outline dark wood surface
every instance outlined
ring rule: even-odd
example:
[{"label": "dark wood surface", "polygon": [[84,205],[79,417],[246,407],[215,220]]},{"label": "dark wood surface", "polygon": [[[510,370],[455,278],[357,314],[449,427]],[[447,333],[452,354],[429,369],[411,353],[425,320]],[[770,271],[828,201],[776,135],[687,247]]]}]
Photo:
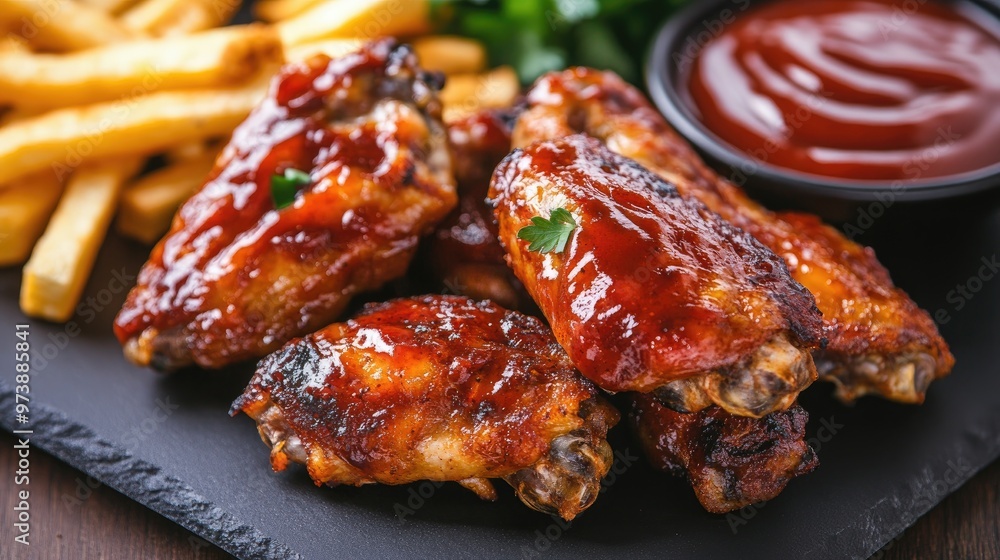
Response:
[{"label": "dark wood surface", "polygon": [[[155,558],[159,560],[218,560],[232,557],[179,526],[55,459],[37,450],[31,452],[31,547],[13,546],[9,516],[13,502],[12,487],[16,458],[13,451],[14,439],[9,433],[0,432],[0,505],[3,509],[0,551],[0,558],[25,559],[77,560],[131,558]],[[1000,460],[976,476],[873,557],[880,560],[942,559],[981,560],[1000,560]]]}]

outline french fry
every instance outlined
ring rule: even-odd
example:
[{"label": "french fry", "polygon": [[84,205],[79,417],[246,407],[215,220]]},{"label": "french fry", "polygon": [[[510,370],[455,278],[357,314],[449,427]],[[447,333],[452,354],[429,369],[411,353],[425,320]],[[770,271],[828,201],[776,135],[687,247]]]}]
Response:
[{"label": "french fry", "polygon": [[0,28],[7,27],[28,39],[30,44],[41,49],[63,52],[80,50],[136,38],[142,35],[130,30],[107,14],[92,7],[69,1],[25,0],[0,0]]},{"label": "french fry", "polygon": [[449,76],[440,95],[443,106],[443,121],[452,122],[482,109],[510,107],[520,94],[520,84],[516,73],[511,67],[501,66],[489,72],[480,74]]},{"label": "french fry", "polygon": [[318,41],[302,44],[289,48],[286,54],[289,61],[298,62],[303,61],[317,54],[326,54],[332,58],[336,58],[359,50],[363,45],[365,41],[358,39],[326,39]]},{"label": "french fry", "polygon": [[277,35],[271,28],[263,25],[249,25],[208,31],[185,37],[145,40],[117,44],[64,55],[15,53],[0,57],[0,102],[20,106],[51,108],[95,103],[160,90],[208,88],[231,86],[260,74],[263,68],[276,69],[283,60],[282,47]]},{"label": "french fry", "polygon": [[264,0],[254,4],[254,12],[260,19],[270,22],[275,22],[287,19],[300,14],[305,11],[312,8],[324,0]]},{"label": "french fry", "polygon": [[215,27],[227,22],[240,4],[240,0],[143,0],[124,13],[121,18],[122,22],[127,28],[148,33],[154,36],[165,36],[185,34]]},{"label": "french fry", "polygon": [[27,53],[31,52],[26,39],[18,35],[10,34],[0,39],[0,55],[6,55],[14,53]]},{"label": "french fry", "polygon": [[176,14],[172,20],[166,22],[155,31],[161,36],[171,36],[184,35],[224,25],[229,22],[241,3],[239,0],[201,0],[187,3],[188,9]]},{"label": "french fry", "polygon": [[181,36],[219,26],[221,18],[213,16],[209,7],[193,1],[185,9],[175,13],[173,18],[165,22],[153,31],[154,35],[164,37]]},{"label": "french fry", "polygon": [[171,148],[165,154],[167,161],[173,163],[189,161],[205,157],[214,157],[220,150],[220,142],[216,139],[210,139],[203,142],[188,143]]},{"label": "french fry", "polygon": [[80,0],[81,3],[110,14],[119,14],[130,7],[135,4],[136,0]]},{"label": "french fry", "polygon": [[23,178],[27,188],[6,188],[0,191],[0,267],[23,263],[27,259],[54,209],[62,191],[62,185],[51,171],[46,170]]},{"label": "french fry", "polygon": [[44,112],[35,108],[17,107],[12,107],[0,115],[0,127],[6,126],[15,122],[36,116]]},{"label": "french fry", "polygon": [[51,166],[55,168],[72,167],[83,161],[129,154],[152,154],[183,143],[229,135],[264,96],[267,86],[260,78],[238,88],[152,93],[127,102],[119,101],[53,111],[0,128],[0,184],[7,183],[22,176]]},{"label": "french fry", "polygon": [[170,164],[138,179],[123,191],[115,229],[124,235],[150,245],[156,243],[170,227],[171,221],[178,207],[196,190],[202,185],[214,165],[215,159],[214,154],[206,152],[199,157]]},{"label": "french fry", "polygon": [[425,32],[430,28],[429,0],[328,0],[296,16],[276,24],[285,46],[296,45],[334,37],[352,37],[370,39],[381,36],[396,35],[405,36]]},{"label": "french fry", "polygon": [[[423,68],[430,70],[441,71],[448,75],[478,73],[486,68],[486,55],[484,47],[477,41],[458,37],[442,36],[432,36],[414,40],[413,45]],[[323,53],[335,58],[358,50],[364,43],[364,39],[350,38],[331,38],[291,46],[285,49],[288,61],[302,61],[317,53]]]},{"label": "french fry", "polygon": [[93,266],[98,250],[104,239],[122,187],[126,180],[138,170],[142,160],[134,156],[81,166],[69,179],[63,196],[44,233],[37,243],[23,272],[20,300],[21,309],[27,315],[55,321],[66,321],[72,316]]},{"label": "french fry", "polygon": [[487,61],[486,50],[480,42],[462,37],[448,36],[428,36],[415,39],[412,44],[423,68],[433,71],[439,71],[449,75],[479,73],[486,69]]},{"label": "french fry", "polygon": [[156,35],[153,31],[158,27],[175,18],[184,8],[185,0],[142,0],[123,13],[120,19],[123,25],[132,30],[143,31]]}]

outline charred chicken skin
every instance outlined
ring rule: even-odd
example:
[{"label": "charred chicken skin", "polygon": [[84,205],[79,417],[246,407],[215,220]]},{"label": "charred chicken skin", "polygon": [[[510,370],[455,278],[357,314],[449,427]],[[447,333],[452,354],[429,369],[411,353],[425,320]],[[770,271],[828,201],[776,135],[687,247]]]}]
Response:
[{"label": "charred chicken skin", "polygon": [[403,484],[421,480],[456,481],[487,499],[496,499],[489,479],[504,478],[529,507],[571,519],[590,506],[600,491],[600,481],[611,466],[612,454],[604,436],[618,420],[618,412],[599,396],[596,387],[581,377],[547,328],[539,320],[500,308],[491,302],[476,302],[460,296],[426,296],[371,305],[355,318],[291,342],[263,360],[244,394],[233,405],[233,414],[241,410],[256,420],[262,439],[271,449],[271,464],[276,471],[284,470],[289,461],[305,464],[316,485]]},{"label": "charred chicken skin", "polygon": [[578,67],[542,77],[527,95],[528,106],[514,130],[515,147],[583,132],[603,140],[611,150],[635,160],[676,187],[683,196],[696,199],[730,223],[746,231],[783,258],[794,278],[812,292],[824,317],[825,348],[814,353],[820,375],[836,384],[838,396],[846,402],[870,393],[901,402],[921,403],[930,382],[949,373],[955,361],[928,314],[895,285],[870,248],[861,247],[810,215],[772,213],[749,198],[742,190],[711,171],[638,91],[613,74]]},{"label": "charred chicken skin", "polygon": [[507,308],[524,311],[534,311],[534,304],[504,260],[504,251],[497,238],[497,227],[492,208],[486,201],[489,185],[494,169],[511,150],[511,131],[515,116],[513,111],[485,110],[448,124],[448,131],[459,197],[458,207],[440,224],[426,241],[424,251],[428,271],[445,291],[478,299],[489,299]]},{"label": "charred chicken skin", "polygon": [[[211,369],[269,353],[290,339],[326,325],[342,313],[354,294],[376,288],[405,273],[419,239],[454,208],[457,200],[444,126],[439,120],[438,78],[419,69],[410,48],[382,39],[337,60],[320,55],[303,64],[286,66],[271,84],[269,95],[234,133],[206,184],[180,209],[167,236],[156,246],[115,322],[115,331],[131,361],[166,371],[191,364]],[[309,175],[289,206],[279,208],[272,194],[272,178],[292,169]]]},{"label": "charred chicken skin", "polygon": [[[715,403],[736,414],[758,417],[787,407],[817,375],[808,349],[818,344],[821,319],[809,293],[790,278],[782,260],[743,231],[729,225],[699,203],[681,197],[675,188],[633,161],[614,153],[599,141],[584,135],[574,135],[516,150],[496,169],[490,193],[510,264],[552,326],[555,335],[580,371],[606,391],[654,391],[680,409],[695,411]],[[537,253],[517,234],[537,216],[548,217],[557,208],[568,210],[578,224],[562,252]]]},{"label": "charred chicken skin", "polygon": [[630,420],[648,459],[654,467],[689,479],[702,506],[712,513],[724,513],[776,497],[792,478],[808,473],[818,465],[816,455],[805,440],[806,412],[796,404],[786,410],[772,413],[760,419],[734,416],[717,407],[711,407],[696,413],[680,413],[661,405],[650,395],[636,395]]}]

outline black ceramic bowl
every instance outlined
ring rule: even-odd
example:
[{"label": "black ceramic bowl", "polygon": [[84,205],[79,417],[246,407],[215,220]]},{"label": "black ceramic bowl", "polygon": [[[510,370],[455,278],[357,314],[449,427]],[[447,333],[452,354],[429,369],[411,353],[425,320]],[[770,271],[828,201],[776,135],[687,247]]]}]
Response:
[{"label": "black ceramic bowl", "polygon": [[[674,128],[690,142],[724,175],[744,184],[752,193],[780,206],[793,206],[814,211],[835,220],[842,219],[863,204],[893,202],[908,203],[966,196],[1000,187],[1000,162],[980,170],[946,177],[901,181],[867,181],[831,178],[808,174],[756,161],[720,139],[699,121],[686,98],[686,76],[697,50],[723,29],[725,25],[768,0],[699,0],[668,20],[660,30],[647,60],[646,79],[652,99]],[[975,13],[975,17],[1000,19],[1000,0],[950,0]]]}]

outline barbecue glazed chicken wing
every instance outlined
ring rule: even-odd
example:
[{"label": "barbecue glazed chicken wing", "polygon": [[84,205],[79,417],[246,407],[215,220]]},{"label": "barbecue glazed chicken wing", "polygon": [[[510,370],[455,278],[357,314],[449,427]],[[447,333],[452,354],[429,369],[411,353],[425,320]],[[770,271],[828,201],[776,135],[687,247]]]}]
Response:
[{"label": "barbecue glazed chicken wing", "polygon": [[786,410],[772,413],[760,419],[734,416],[717,407],[711,407],[696,413],[679,413],[661,405],[651,395],[636,395],[630,420],[647,457],[654,467],[688,479],[694,488],[697,498],[706,510],[720,514],[772,499],[778,495],[792,478],[812,471],[819,464],[816,455],[805,440],[806,412],[796,404]]},{"label": "barbecue glazed chicken wing", "polygon": [[754,236],[784,259],[794,278],[812,292],[824,317],[825,348],[814,353],[821,376],[835,383],[839,397],[847,402],[870,392],[899,402],[922,403],[928,384],[951,371],[954,359],[929,316],[891,282],[888,272],[880,265],[871,249],[859,246],[811,216],[773,213],[748,198],[744,192],[709,169],[639,92],[612,73],[579,68],[543,76],[527,95],[528,109],[522,114],[514,131],[514,146],[585,132],[602,140],[614,151],[638,162],[673,185],[685,196],[698,200],[727,221]]},{"label": "barbecue glazed chicken wing", "polygon": [[[698,203],[681,197],[676,189],[631,160],[614,153],[596,139],[579,135],[533,144],[508,156],[496,170],[490,192],[509,262],[553,328],[553,332],[580,371],[606,391],[653,391],[680,409],[696,411],[715,403],[736,414],[758,417],[788,407],[816,375],[808,349],[818,343],[821,320],[810,295],[790,278],[782,260],[750,236],[726,223]],[[529,250],[529,242],[518,238],[519,230],[560,208],[567,210],[578,224],[563,251],[544,253]]]},{"label": "barbecue glazed chicken wing", "polygon": [[[131,361],[166,371],[191,364],[212,368],[267,354],[292,338],[321,328],[342,313],[354,294],[376,288],[405,273],[420,236],[425,234],[455,206],[456,200],[445,129],[439,119],[438,78],[420,70],[410,48],[382,39],[337,60],[318,55],[304,65],[287,65],[272,83],[269,95],[235,132],[207,183],[181,207],[167,236],[154,249],[116,321],[115,331]],[[272,193],[272,177],[293,168],[309,175],[289,206],[278,208]]]},{"label": "barbecue glazed chicken wing", "polygon": [[494,169],[511,150],[511,131],[515,116],[514,112],[489,109],[476,113],[449,124],[448,131],[459,198],[458,206],[435,230],[426,240],[421,257],[426,263],[426,271],[439,284],[439,288],[475,299],[489,299],[507,308],[528,312],[536,311],[530,297],[504,261],[504,251],[497,238],[497,227],[492,208],[486,201],[488,189]]},{"label": "barbecue glazed chicken wing", "polygon": [[367,306],[359,316],[290,343],[263,360],[244,394],[233,405],[233,414],[241,410],[256,420],[262,439],[271,449],[271,464],[276,471],[284,470],[289,461],[305,464],[316,485],[402,484],[422,480],[457,481],[486,499],[496,499],[490,478],[504,478],[529,507],[571,519],[587,508],[599,494],[601,480],[611,466],[612,456],[604,435],[618,421],[618,413],[599,396],[595,387],[580,376],[547,328],[537,319],[458,296],[427,296]]}]

